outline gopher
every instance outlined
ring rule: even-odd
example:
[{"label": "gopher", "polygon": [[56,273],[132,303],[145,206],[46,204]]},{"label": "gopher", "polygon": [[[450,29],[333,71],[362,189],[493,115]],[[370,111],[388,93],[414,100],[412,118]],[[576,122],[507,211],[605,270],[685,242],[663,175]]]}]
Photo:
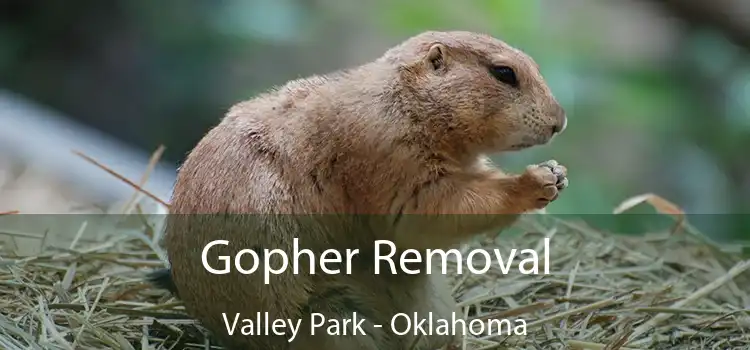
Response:
[{"label": "gopher", "polygon": [[[488,155],[546,144],[567,128],[567,116],[544,80],[535,61],[524,52],[488,35],[463,31],[440,32],[430,31],[411,37],[374,60],[357,67],[293,81],[233,106],[217,126],[208,132],[187,157],[178,174],[163,242],[171,268],[152,273],[150,281],[171,291],[184,302],[187,311],[231,349],[308,350],[391,349],[395,350],[448,348],[463,335],[397,335],[393,328],[409,326],[398,313],[451,320],[452,312],[461,317],[444,276],[438,273],[373,272],[374,241],[389,240],[397,250],[450,249],[477,235],[489,232],[497,233],[514,223],[518,215],[549,205],[568,184],[566,168],[553,160],[529,166],[520,174],[507,174],[490,164]],[[253,263],[249,255],[230,261],[241,249],[255,253],[260,270],[284,264],[279,254],[269,254],[271,248],[286,252],[291,257],[294,248],[307,249],[317,257],[325,250],[358,249],[347,270],[337,274],[321,272],[316,260],[300,257],[298,272],[291,268],[277,274],[231,272],[223,274],[211,274],[202,263],[203,248],[214,240],[226,240],[229,244],[212,246],[206,260],[215,267],[241,260],[247,270]],[[326,321],[361,318],[360,332],[349,324],[334,334],[322,327],[311,333],[313,314],[326,317]],[[235,315],[242,319],[269,318],[253,327],[251,334],[240,334],[241,321],[230,335]],[[289,327],[267,331],[273,320],[301,321],[301,325],[294,339]],[[410,264],[423,267],[433,262],[426,261]]]}]

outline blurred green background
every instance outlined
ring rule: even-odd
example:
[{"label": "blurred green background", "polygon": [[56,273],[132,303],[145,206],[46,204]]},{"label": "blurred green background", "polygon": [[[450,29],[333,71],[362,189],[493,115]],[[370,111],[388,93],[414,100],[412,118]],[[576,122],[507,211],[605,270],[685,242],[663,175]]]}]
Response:
[{"label": "blurred green background", "polygon": [[147,151],[166,144],[165,160],[177,165],[208,128],[216,123],[229,106],[277,84],[306,75],[330,71],[374,59],[388,47],[423,30],[459,29],[487,32],[533,55],[570,118],[567,131],[554,144],[504,157],[500,163],[511,172],[521,170],[524,165],[554,158],[569,167],[571,187],[548,211],[563,214],[606,214],[626,198],[649,191],[671,200],[691,214],[736,214],[700,218],[713,238],[750,238],[750,222],[743,213],[750,213],[750,159],[742,155],[750,146],[750,2],[743,0],[705,1],[683,0],[487,0],[335,1],[331,0],[115,1],[82,0],[73,2],[0,0],[0,87],[19,93]]}]

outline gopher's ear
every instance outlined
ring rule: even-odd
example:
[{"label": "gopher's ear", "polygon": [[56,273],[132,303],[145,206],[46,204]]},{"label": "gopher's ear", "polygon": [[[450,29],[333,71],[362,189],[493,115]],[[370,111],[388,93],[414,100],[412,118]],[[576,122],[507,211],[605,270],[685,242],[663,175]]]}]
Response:
[{"label": "gopher's ear", "polygon": [[428,52],[425,57],[425,64],[432,69],[435,70],[441,69],[445,66],[447,57],[446,58],[447,49],[444,45],[440,43],[436,43],[431,46]]}]

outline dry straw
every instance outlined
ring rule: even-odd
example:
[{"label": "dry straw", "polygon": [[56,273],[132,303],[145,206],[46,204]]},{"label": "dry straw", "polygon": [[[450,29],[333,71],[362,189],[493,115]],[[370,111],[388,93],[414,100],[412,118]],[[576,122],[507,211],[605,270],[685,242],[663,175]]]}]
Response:
[{"label": "dry straw", "polygon": [[[524,220],[520,225],[526,233],[519,236],[494,238],[476,242],[464,249],[540,249],[544,237],[551,237],[550,275],[530,276],[493,270],[483,275],[462,275],[453,277],[454,294],[469,319],[524,319],[527,323],[527,335],[482,335],[465,337],[461,349],[750,349],[750,297],[750,261],[742,260],[740,253],[724,251],[695,232],[676,206],[656,196],[644,195],[626,202],[615,212],[621,212],[645,201],[664,214],[677,216],[678,232],[647,233],[638,237],[613,235],[597,231],[581,223],[540,215]],[[162,265],[162,253],[156,245],[159,228],[144,224],[139,233],[119,232],[114,227],[109,237],[83,245],[82,228],[67,248],[51,248],[39,256],[16,256],[11,252],[4,252],[0,261],[0,349],[220,349],[209,343],[204,331],[185,315],[179,301],[143,282],[143,274]],[[138,190],[141,185],[126,181]]]}]

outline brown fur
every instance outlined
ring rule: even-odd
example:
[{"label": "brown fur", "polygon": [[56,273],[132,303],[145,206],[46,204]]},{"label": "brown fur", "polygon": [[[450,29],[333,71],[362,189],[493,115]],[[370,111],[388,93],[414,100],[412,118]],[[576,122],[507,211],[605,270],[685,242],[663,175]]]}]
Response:
[{"label": "brown fur", "polygon": [[[199,142],[180,169],[174,191],[164,244],[168,253],[174,285],[189,312],[227,343],[237,348],[334,350],[363,349],[407,349],[414,337],[397,337],[388,331],[389,318],[396,312],[431,311],[447,318],[456,307],[442,275],[373,275],[372,267],[373,240],[386,239],[395,242],[399,249],[449,248],[488,230],[498,231],[513,223],[518,214],[547,206],[567,184],[565,168],[554,163],[529,166],[522,175],[507,175],[488,164],[486,154],[520,149],[549,142],[556,131],[564,130],[565,114],[544,81],[535,62],[524,53],[490,36],[467,32],[426,32],[406,40],[374,61],[349,70],[298,80],[234,106],[222,121]],[[352,275],[301,274],[281,273],[264,285],[261,274],[210,275],[201,265],[200,252],[210,240],[229,239],[230,247],[214,249],[230,256],[242,248],[291,250],[292,238],[299,237],[301,246],[319,253],[326,249],[361,249]],[[355,311],[383,324],[383,328],[371,328],[367,337],[307,336],[290,343],[283,337],[247,336],[227,337],[220,312],[241,312],[248,318],[266,310],[275,318],[305,318],[311,312],[321,312],[340,319]],[[488,72],[488,64],[511,66],[521,82],[518,89],[501,82]],[[433,349],[448,345],[452,337],[424,336],[417,349]],[[182,216],[178,214],[229,214],[258,214],[254,216]],[[332,214],[304,218],[301,214]]]}]

